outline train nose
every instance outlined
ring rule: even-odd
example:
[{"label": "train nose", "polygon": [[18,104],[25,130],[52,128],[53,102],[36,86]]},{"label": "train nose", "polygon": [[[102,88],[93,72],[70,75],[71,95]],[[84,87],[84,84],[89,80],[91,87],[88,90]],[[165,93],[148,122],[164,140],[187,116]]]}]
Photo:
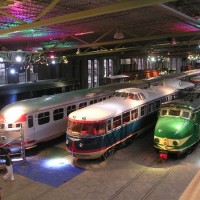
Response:
[{"label": "train nose", "polygon": [[162,119],[158,120],[157,124],[156,125],[155,131],[155,135],[163,137],[167,135],[167,136],[172,138],[174,137],[178,138],[177,137],[181,136],[181,131],[187,127],[187,124],[184,119],[178,119],[174,120],[173,116],[172,118]]}]

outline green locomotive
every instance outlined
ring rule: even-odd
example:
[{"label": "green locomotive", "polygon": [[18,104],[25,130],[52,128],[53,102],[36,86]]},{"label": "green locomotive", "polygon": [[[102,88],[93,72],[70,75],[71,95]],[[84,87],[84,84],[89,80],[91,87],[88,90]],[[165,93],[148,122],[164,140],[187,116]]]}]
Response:
[{"label": "green locomotive", "polygon": [[167,159],[169,153],[175,153],[178,157],[183,154],[191,151],[194,147],[200,140],[200,102],[199,93],[194,93],[191,95],[187,96],[187,98],[183,98],[162,104],[159,114],[158,121],[157,121],[154,133],[154,146],[159,153],[161,159]]}]

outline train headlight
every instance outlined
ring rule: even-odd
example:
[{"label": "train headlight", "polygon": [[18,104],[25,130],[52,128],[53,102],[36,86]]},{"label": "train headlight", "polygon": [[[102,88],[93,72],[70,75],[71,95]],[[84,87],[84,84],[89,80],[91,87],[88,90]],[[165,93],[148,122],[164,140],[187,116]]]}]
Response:
[{"label": "train headlight", "polygon": [[159,139],[157,138],[155,138],[154,141],[157,145],[159,143]]},{"label": "train headlight", "polygon": [[176,146],[180,143],[176,140],[174,140],[173,143],[174,146]]},{"label": "train headlight", "polygon": [[79,146],[80,148],[83,147],[83,143],[79,143]]}]

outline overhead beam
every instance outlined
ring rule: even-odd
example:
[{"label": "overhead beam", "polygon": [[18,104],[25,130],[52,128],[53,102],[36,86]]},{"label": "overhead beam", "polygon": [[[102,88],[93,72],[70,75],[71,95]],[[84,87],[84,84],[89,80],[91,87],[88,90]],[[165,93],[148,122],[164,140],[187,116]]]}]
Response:
[{"label": "overhead beam", "polygon": [[27,23],[26,22],[18,18],[17,18],[10,14],[2,10],[0,10],[0,14],[7,16],[9,18],[13,19],[15,21],[19,22],[21,24]]},{"label": "overhead beam", "polygon": [[[85,48],[98,46],[115,45],[125,43],[123,44],[127,43],[143,41],[162,39],[166,38],[175,37],[189,36],[196,35],[200,35],[200,31],[196,32],[192,32],[182,33],[166,34],[153,36],[149,36],[134,38],[126,39],[111,41],[96,43],[87,44],[79,45],[70,48],[54,49],[54,51],[64,51],[77,48]],[[52,49],[50,49],[45,50],[48,51]]]},{"label": "overhead beam", "polygon": [[[159,47],[157,45],[155,45],[139,46],[133,47],[121,48],[113,49],[105,51],[106,50],[99,51],[83,52],[85,53],[71,55],[67,55],[67,57],[77,57],[93,55],[105,54],[118,53],[132,51],[137,51],[137,55],[139,54],[138,50],[142,50],[143,53],[141,54],[146,54],[148,53],[144,53],[144,49],[150,48],[154,48],[158,47],[157,49],[162,48],[167,48],[168,51],[174,51],[178,49],[182,50],[186,46],[197,44],[198,44],[198,39],[197,41],[187,42],[183,42],[179,43],[172,47],[172,45],[170,44],[160,44]],[[194,51],[194,49],[195,48],[191,47],[192,49],[190,50]],[[189,47],[185,48],[188,49],[189,49]],[[182,52],[179,53],[182,54]]]},{"label": "overhead beam", "polygon": [[34,21],[38,21],[40,19],[45,15],[47,14],[45,13],[48,13],[51,9],[55,7],[55,5],[61,0],[53,0],[52,3],[51,3],[37,16]]},{"label": "overhead beam", "polygon": [[15,27],[9,28],[4,30],[0,30],[0,35],[5,34],[22,31],[27,29],[31,29],[41,27],[53,25],[66,22],[88,18],[107,14],[119,12],[138,8],[150,6],[157,4],[174,1],[176,0],[134,0],[136,1],[129,0],[131,1],[122,2],[114,4],[96,8],[82,11],[75,13],[68,14],[63,16],[54,17],[52,18],[26,24]]}]

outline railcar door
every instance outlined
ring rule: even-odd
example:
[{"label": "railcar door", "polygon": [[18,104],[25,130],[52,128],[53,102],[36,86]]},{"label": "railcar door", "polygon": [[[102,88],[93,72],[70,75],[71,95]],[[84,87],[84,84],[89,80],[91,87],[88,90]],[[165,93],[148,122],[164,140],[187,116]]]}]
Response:
[{"label": "railcar door", "polygon": [[34,115],[32,114],[30,115],[28,115],[27,118],[27,128],[24,132],[24,140],[28,142],[35,141],[36,137],[35,136],[35,130],[34,123],[35,125],[34,120]]}]

